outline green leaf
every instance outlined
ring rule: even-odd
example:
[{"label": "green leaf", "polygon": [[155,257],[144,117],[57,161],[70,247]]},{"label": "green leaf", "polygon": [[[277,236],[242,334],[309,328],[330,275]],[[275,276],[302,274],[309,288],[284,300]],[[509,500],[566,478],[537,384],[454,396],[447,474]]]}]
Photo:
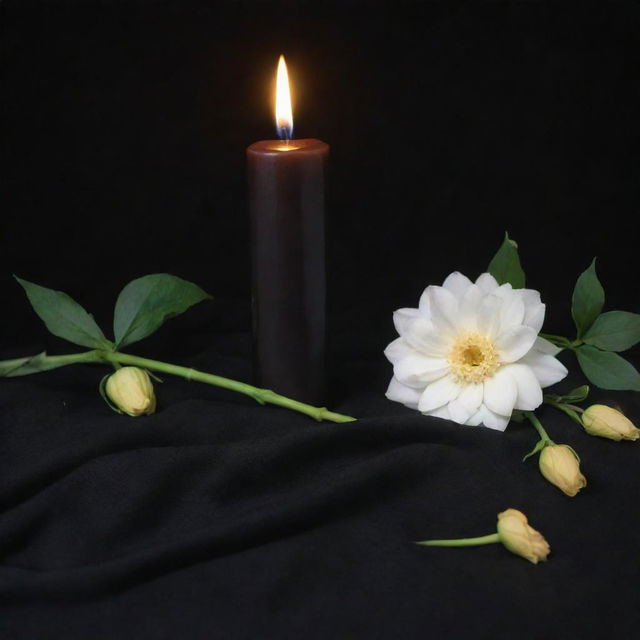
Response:
[{"label": "green leaf", "polygon": [[640,374],[631,363],[615,353],[600,350],[590,345],[583,345],[576,350],[579,363],[584,373],[591,382],[601,388],[611,390],[631,390],[640,391]]},{"label": "green leaf", "polygon": [[152,274],[134,280],[124,287],[117,299],[114,316],[114,331],[117,348],[137,342],[155,332],[167,319],[182,313],[195,304],[212,297],[194,284],[169,274]]},{"label": "green leaf", "polygon": [[535,446],[528,454],[524,456],[522,462],[524,462],[530,457],[536,454],[544,449],[548,442],[542,439],[537,442]]},{"label": "green leaf", "polygon": [[590,390],[588,385],[583,385],[578,387],[563,395],[545,394],[545,399],[549,399],[558,403],[575,403],[584,401],[587,397]]},{"label": "green leaf", "polygon": [[90,314],[81,306],[65,293],[46,288],[14,276],[19,283],[23,287],[34,310],[43,321],[50,332],[75,344],[88,347],[102,349],[108,349],[112,347],[112,343],[108,341]]},{"label": "green leaf", "polygon": [[603,288],[597,276],[595,267],[596,259],[594,258],[589,268],[582,273],[579,277],[574,288],[572,300],[572,315],[578,332],[577,337],[581,338],[592,325],[601,312],[604,305],[605,296]]},{"label": "green leaf", "polygon": [[640,341],[640,314],[622,311],[611,311],[599,315],[591,327],[583,337],[583,341],[604,350],[617,352],[627,350]]},{"label": "green leaf", "polygon": [[488,266],[488,271],[497,280],[499,284],[510,283],[515,288],[525,288],[525,274],[521,265],[518,253],[518,246],[516,242],[508,237],[508,233],[505,233],[505,238],[502,244]]}]

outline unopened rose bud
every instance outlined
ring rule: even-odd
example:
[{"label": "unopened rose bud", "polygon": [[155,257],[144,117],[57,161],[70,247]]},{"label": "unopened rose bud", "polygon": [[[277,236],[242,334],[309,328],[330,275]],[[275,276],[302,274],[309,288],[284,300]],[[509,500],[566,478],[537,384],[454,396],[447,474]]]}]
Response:
[{"label": "unopened rose bud", "polygon": [[542,474],[547,480],[559,488],[568,496],[573,497],[583,488],[587,485],[586,477],[581,473],[577,456],[568,445],[557,444],[547,446],[542,450],[539,460],[539,467]]},{"label": "unopened rose bud", "polygon": [[148,373],[142,369],[135,367],[129,366],[120,368],[107,379],[105,390],[107,395],[111,402],[121,411],[131,416],[149,415],[155,412],[156,400],[153,387]]},{"label": "unopened rose bud", "polygon": [[498,537],[505,547],[513,553],[521,556],[535,564],[541,561],[545,561],[550,552],[550,546],[542,535],[528,524],[527,517],[521,512],[515,509],[509,509],[498,514],[498,521],[497,525]]},{"label": "unopened rose bud", "polygon": [[637,440],[640,436],[640,430],[622,413],[608,406],[595,404],[589,407],[582,413],[582,423],[586,432],[590,434],[618,441],[623,439],[628,440]]}]

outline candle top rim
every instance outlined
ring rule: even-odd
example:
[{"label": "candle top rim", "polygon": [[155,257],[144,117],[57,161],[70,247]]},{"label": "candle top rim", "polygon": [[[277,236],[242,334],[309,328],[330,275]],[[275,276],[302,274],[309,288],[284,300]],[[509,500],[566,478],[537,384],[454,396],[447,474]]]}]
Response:
[{"label": "candle top rim", "polygon": [[281,140],[266,140],[255,142],[248,147],[247,151],[278,155],[294,154],[297,152],[301,152],[328,149],[328,144],[320,140],[312,138],[304,138],[302,139],[293,139],[288,141],[288,144]]}]

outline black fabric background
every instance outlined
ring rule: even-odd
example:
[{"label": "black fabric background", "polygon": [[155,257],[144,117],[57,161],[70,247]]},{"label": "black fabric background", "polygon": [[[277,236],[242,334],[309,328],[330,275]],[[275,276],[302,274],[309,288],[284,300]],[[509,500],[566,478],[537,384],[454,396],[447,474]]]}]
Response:
[{"label": "black fabric background", "polygon": [[[428,419],[383,398],[391,371],[381,352],[394,335],[390,313],[399,306],[414,306],[423,288],[457,269],[473,277],[485,269],[506,228],[519,241],[529,286],[541,289],[548,304],[546,331],[570,332],[569,297],[575,278],[596,254],[609,309],[639,310],[637,252],[640,7],[637,3],[488,2],[466,3],[118,2],[2,2],[2,11],[3,190],[0,223],[0,358],[72,349],[48,335],[10,274],[70,292],[108,329],[113,300],[126,281],[146,273],[167,271],[197,282],[217,298],[172,321],[134,352],[242,379],[250,380],[249,250],[244,178],[244,147],[274,134],[269,93],[278,54],[286,53],[296,93],[296,136],[321,138],[332,145],[328,230],[331,407],[361,418],[351,425],[317,424],[295,413],[259,406],[226,391],[169,379],[159,387],[159,412],[139,421],[115,415],[101,402],[96,388],[103,369],[70,368],[0,383],[0,636],[6,640],[148,638],[631,638],[640,620],[639,445],[589,438],[561,415],[542,411],[553,438],[578,449],[589,486],[572,500],[541,479],[535,461],[520,462],[537,438],[530,427],[512,423],[505,434]],[[415,539],[480,535],[494,530],[496,512],[511,506],[523,510],[550,541],[553,553],[545,565],[533,566],[496,545],[473,550],[423,549],[410,544]],[[592,398],[618,406],[640,422],[640,401],[631,393],[597,392]],[[559,389],[583,382],[578,372]]]}]

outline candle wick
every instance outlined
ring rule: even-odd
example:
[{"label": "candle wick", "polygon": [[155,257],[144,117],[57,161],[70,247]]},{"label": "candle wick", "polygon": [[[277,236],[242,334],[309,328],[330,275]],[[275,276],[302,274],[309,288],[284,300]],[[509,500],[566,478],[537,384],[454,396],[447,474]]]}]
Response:
[{"label": "candle wick", "polygon": [[283,141],[285,145],[288,145],[291,138],[291,134],[292,132],[290,128],[286,126],[278,126],[277,131],[278,137]]}]

